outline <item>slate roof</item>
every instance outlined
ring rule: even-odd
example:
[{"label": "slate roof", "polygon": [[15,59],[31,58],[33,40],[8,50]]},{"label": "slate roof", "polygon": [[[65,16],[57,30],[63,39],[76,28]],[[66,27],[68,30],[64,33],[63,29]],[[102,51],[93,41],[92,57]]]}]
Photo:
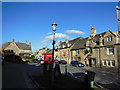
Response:
[{"label": "slate roof", "polygon": [[51,53],[52,55],[52,49],[51,49],[46,52],[47,53]]},{"label": "slate roof", "polygon": [[117,31],[113,33],[119,37],[120,37],[120,31]]},{"label": "slate roof", "polygon": [[106,33],[107,32],[102,32],[104,33],[97,34],[92,38],[94,42],[99,41],[100,35],[102,35],[102,38]]},{"label": "slate roof", "polygon": [[82,39],[82,37],[78,37],[78,38],[71,40],[69,42],[71,45],[75,43],[77,40]]},{"label": "slate roof", "polygon": [[25,43],[15,42],[19,49],[27,50],[31,50],[31,46],[30,45]]},{"label": "slate roof", "polygon": [[86,47],[86,42],[88,38],[83,38],[85,39],[79,39],[74,45],[71,49],[71,50],[82,49]]},{"label": "slate roof", "polygon": [[[82,39],[82,37],[77,37],[79,38],[76,38],[72,40],[67,40],[70,42],[68,43],[72,45],[68,46],[71,47],[74,43],[80,39]],[[62,42],[60,45],[62,49],[62,45],[65,45],[66,43],[67,42]],[[67,46],[66,48],[68,48]]]},{"label": "slate roof", "polygon": [[11,42],[7,42],[3,44],[2,45],[3,50],[4,49],[9,45],[10,45]]},{"label": "slate roof", "polygon": [[[72,50],[80,49],[84,49],[86,46],[86,41],[88,40],[88,36],[87,38],[81,39],[78,40],[71,49]],[[95,42],[99,42],[100,35],[102,35],[102,38],[106,33],[107,32],[102,32],[104,33],[97,34],[93,37],[90,38]]]},{"label": "slate roof", "polygon": [[[19,42],[15,42],[15,43],[18,47],[20,49],[27,50],[31,50],[31,46],[28,44]],[[2,45],[3,50],[4,49],[12,43],[13,42],[6,42],[6,43]]]}]

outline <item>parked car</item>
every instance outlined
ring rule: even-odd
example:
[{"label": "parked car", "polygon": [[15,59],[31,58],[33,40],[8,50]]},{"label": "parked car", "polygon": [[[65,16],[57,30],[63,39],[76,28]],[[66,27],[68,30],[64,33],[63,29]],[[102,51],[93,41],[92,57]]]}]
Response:
[{"label": "parked car", "polygon": [[[59,61],[58,60],[54,60],[54,63],[58,63]],[[48,61],[48,63],[52,63],[52,59],[51,61]]]},{"label": "parked car", "polygon": [[61,60],[60,59],[59,64],[67,64],[67,61],[63,60]]},{"label": "parked car", "polygon": [[40,64],[44,64],[44,60],[40,59],[39,62]]},{"label": "parked car", "polygon": [[60,62],[58,60],[54,60],[55,64],[56,63]]},{"label": "parked car", "polygon": [[34,58],[33,61],[34,63],[38,63],[38,59],[36,58]]},{"label": "parked car", "polygon": [[86,66],[82,63],[78,61],[71,61],[71,65],[74,66],[79,67],[83,67]]}]

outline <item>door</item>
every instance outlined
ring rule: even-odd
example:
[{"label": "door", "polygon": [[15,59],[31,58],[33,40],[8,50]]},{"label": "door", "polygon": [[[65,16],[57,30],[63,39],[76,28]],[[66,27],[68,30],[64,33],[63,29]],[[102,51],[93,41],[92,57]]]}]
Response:
[{"label": "door", "polygon": [[92,67],[92,59],[88,59],[89,63],[89,66]]}]

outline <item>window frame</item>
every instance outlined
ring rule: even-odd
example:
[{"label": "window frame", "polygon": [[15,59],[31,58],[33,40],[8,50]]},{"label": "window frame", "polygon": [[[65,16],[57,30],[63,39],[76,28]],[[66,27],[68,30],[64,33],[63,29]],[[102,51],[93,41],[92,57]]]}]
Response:
[{"label": "window frame", "polygon": [[107,42],[111,42],[112,40],[112,36],[108,36],[107,38]]},{"label": "window frame", "polygon": [[107,55],[114,55],[114,47],[107,47]]}]

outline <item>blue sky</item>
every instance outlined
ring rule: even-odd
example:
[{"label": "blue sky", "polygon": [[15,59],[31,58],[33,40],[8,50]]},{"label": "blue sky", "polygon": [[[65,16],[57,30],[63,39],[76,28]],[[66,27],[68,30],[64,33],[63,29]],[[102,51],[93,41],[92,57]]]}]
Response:
[{"label": "blue sky", "polygon": [[17,41],[21,42],[25,42],[25,40],[27,40],[32,43],[32,50],[34,51],[46,46],[50,48],[52,48],[52,43],[51,45],[52,39],[52,23],[55,22],[58,24],[56,33],[56,46],[60,40],[64,41],[65,40],[70,40],[81,36],[85,38],[91,34],[91,26],[93,23],[97,30],[98,34],[109,30],[113,31],[113,32],[118,30],[117,18],[116,11],[116,6],[119,4],[116,2],[68,2],[15,2],[4,2],[2,8],[2,42],[4,43],[10,41],[14,38],[17,43]]}]

